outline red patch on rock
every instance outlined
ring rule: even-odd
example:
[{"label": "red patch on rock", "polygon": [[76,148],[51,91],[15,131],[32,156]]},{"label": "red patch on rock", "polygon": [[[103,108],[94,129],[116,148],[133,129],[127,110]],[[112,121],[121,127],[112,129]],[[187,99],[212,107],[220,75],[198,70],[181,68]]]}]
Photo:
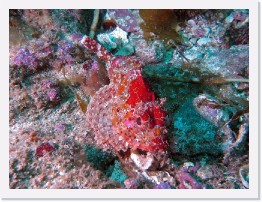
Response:
[{"label": "red patch on rock", "polygon": [[36,155],[39,157],[43,157],[44,155],[44,151],[47,152],[51,152],[55,149],[48,143],[42,143],[41,145],[37,147],[36,151]]}]

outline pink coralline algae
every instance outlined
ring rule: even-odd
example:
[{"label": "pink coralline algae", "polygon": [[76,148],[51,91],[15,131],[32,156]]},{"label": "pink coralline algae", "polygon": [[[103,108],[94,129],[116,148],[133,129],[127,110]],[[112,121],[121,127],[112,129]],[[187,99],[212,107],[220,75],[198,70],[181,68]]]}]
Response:
[{"label": "pink coralline algae", "polygon": [[108,15],[114,19],[115,19],[118,26],[122,29],[128,32],[134,32],[138,30],[139,28],[139,24],[138,26],[137,20],[133,13],[130,10],[126,9],[111,9],[109,10],[108,11]]},{"label": "pink coralline algae", "polygon": [[60,90],[56,83],[55,83],[52,81],[48,80],[44,80],[42,83],[42,88],[43,92],[47,95],[46,96],[50,102],[58,103],[60,100]]},{"label": "pink coralline algae", "polygon": [[178,189],[205,189],[206,187],[206,185],[199,182],[193,176],[196,172],[197,171],[199,166],[197,164],[196,166],[190,167],[183,167],[176,172],[176,178],[178,181],[179,182]]},{"label": "pink coralline algae", "polygon": [[129,149],[133,150],[138,149],[151,152],[159,151],[163,151],[167,145],[166,137],[164,135],[167,131],[164,125],[164,122],[167,115],[165,111],[160,108],[164,105],[164,100],[158,101],[156,99],[155,93],[151,91],[149,86],[142,77],[141,70],[143,66],[140,60],[135,57],[114,57],[99,44],[94,40],[86,36],[82,40],[82,44],[91,52],[95,53],[99,59],[106,62],[107,71],[110,80],[110,84],[100,88],[92,98],[88,106],[87,113],[87,120],[94,132],[97,143],[99,145],[105,149],[113,148],[117,151],[125,151]]},{"label": "pink coralline algae", "polygon": [[74,57],[73,59],[72,55],[75,51],[76,47],[75,49],[74,45],[64,40],[63,41],[59,41],[58,44],[57,55],[59,59],[60,59],[62,63],[67,64],[72,64],[74,61]]},{"label": "pink coralline algae", "polygon": [[164,44],[159,41],[155,41],[149,45],[150,44],[147,44],[146,40],[142,39],[141,40],[133,39],[132,42],[135,46],[136,55],[139,56],[142,61],[148,64],[149,63],[157,63],[164,59]]},{"label": "pink coralline algae", "polygon": [[180,172],[177,176],[178,180],[180,183],[178,187],[180,189],[205,189],[206,187],[207,186],[203,185],[200,183],[195,179],[190,174],[186,172]]},{"label": "pink coralline algae", "polygon": [[40,39],[38,40],[33,40],[29,42],[28,42],[26,47],[22,47],[16,51],[15,49],[13,55],[9,58],[11,59],[10,64],[19,67],[24,67],[27,69],[33,70],[34,71],[42,68],[49,65],[49,61],[52,57],[54,51],[50,43],[44,40]]},{"label": "pink coralline algae", "polygon": [[171,189],[171,187],[168,183],[162,182],[160,182],[160,183],[154,186],[153,188],[156,189]]},{"label": "pink coralline algae", "polygon": [[51,15],[50,16],[50,11],[46,9],[24,9],[23,12],[23,20],[31,26],[38,29],[52,29],[54,26],[52,22]]},{"label": "pink coralline algae", "polygon": [[55,128],[57,132],[60,132],[61,133],[65,131],[66,130],[66,126],[63,124],[60,123],[56,124]]},{"label": "pink coralline algae", "polygon": [[28,49],[20,48],[22,49],[18,50],[17,55],[14,59],[14,63],[18,66],[23,66],[21,65],[30,66],[37,66],[37,59],[34,55],[30,53]]}]

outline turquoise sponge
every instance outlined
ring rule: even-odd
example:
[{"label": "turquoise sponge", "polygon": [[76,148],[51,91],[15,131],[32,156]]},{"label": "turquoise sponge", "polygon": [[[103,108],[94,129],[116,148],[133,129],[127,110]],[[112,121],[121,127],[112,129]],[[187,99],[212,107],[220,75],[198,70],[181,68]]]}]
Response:
[{"label": "turquoise sponge", "polygon": [[119,162],[120,161],[115,160],[115,162],[111,176],[112,179],[121,183],[123,183],[127,178],[126,174],[125,174],[121,168],[121,166]]}]

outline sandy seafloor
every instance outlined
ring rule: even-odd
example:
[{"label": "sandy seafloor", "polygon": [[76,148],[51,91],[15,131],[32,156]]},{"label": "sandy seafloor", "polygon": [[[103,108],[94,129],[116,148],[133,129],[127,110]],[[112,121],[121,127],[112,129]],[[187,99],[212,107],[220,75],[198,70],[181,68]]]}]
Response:
[{"label": "sandy seafloor", "polygon": [[[9,176],[11,189],[129,189],[245,189],[249,187],[249,112],[248,107],[249,101],[248,68],[249,52],[249,10],[173,10],[145,12],[140,10],[59,10],[10,10],[9,25],[10,36],[9,47],[9,143]],[[158,104],[162,101],[161,109],[166,112],[161,130],[166,139],[167,144],[161,147],[158,143],[151,143],[152,137],[144,137],[149,139],[147,150],[141,145],[134,147],[135,139],[128,139],[128,147],[122,143],[124,128],[120,125],[112,126],[114,111],[102,107],[106,114],[106,120],[102,119],[99,113],[88,119],[89,110],[88,103],[94,103],[94,110],[99,109],[107,100],[103,100],[107,95],[101,96],[101,104],[94,101],[101,89],[113,84],[113,79],[108,77],[108,69],[115,66],[106,67],[106,63],[96,56],[97,52],[91,53],[81,44],[82,36],[90,35],[113,55],[124,61],[137,56],[143,67],[141,71],[143,79],[148,85],[145,92],[153,93]],[[127,125],[140,133],[141,124],[148,124],[143,118],[137,119],[134,126]],[[100,143],[109,135],[102,129],[106,126],[112,132],[107,144]],[[137,97],[148,106],[154,102],[153,98]],[[157,128],[157,116],[153,110],[149,116]],[[99,15],[97,23],[93,23],[96,14]],[[97,122],[90,124],[92,118],[97,118]],[[154,144],[161,149],[152,149]],[[123,86],[129,88],[133,85],[128,84]],[[119,83],[113,85],[118,88]]]}]

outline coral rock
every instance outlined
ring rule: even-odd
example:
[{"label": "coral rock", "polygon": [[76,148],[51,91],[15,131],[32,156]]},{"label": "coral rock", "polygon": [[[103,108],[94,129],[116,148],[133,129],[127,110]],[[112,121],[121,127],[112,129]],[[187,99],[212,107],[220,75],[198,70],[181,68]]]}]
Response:
[{"label": "coral rock", "polygon": [[139,28],[136,17],[130,10],[126,9],[109,9],[107,12],[109,19],[114,19],[119,27],[127,32],[134,32],[138,30]]}]

